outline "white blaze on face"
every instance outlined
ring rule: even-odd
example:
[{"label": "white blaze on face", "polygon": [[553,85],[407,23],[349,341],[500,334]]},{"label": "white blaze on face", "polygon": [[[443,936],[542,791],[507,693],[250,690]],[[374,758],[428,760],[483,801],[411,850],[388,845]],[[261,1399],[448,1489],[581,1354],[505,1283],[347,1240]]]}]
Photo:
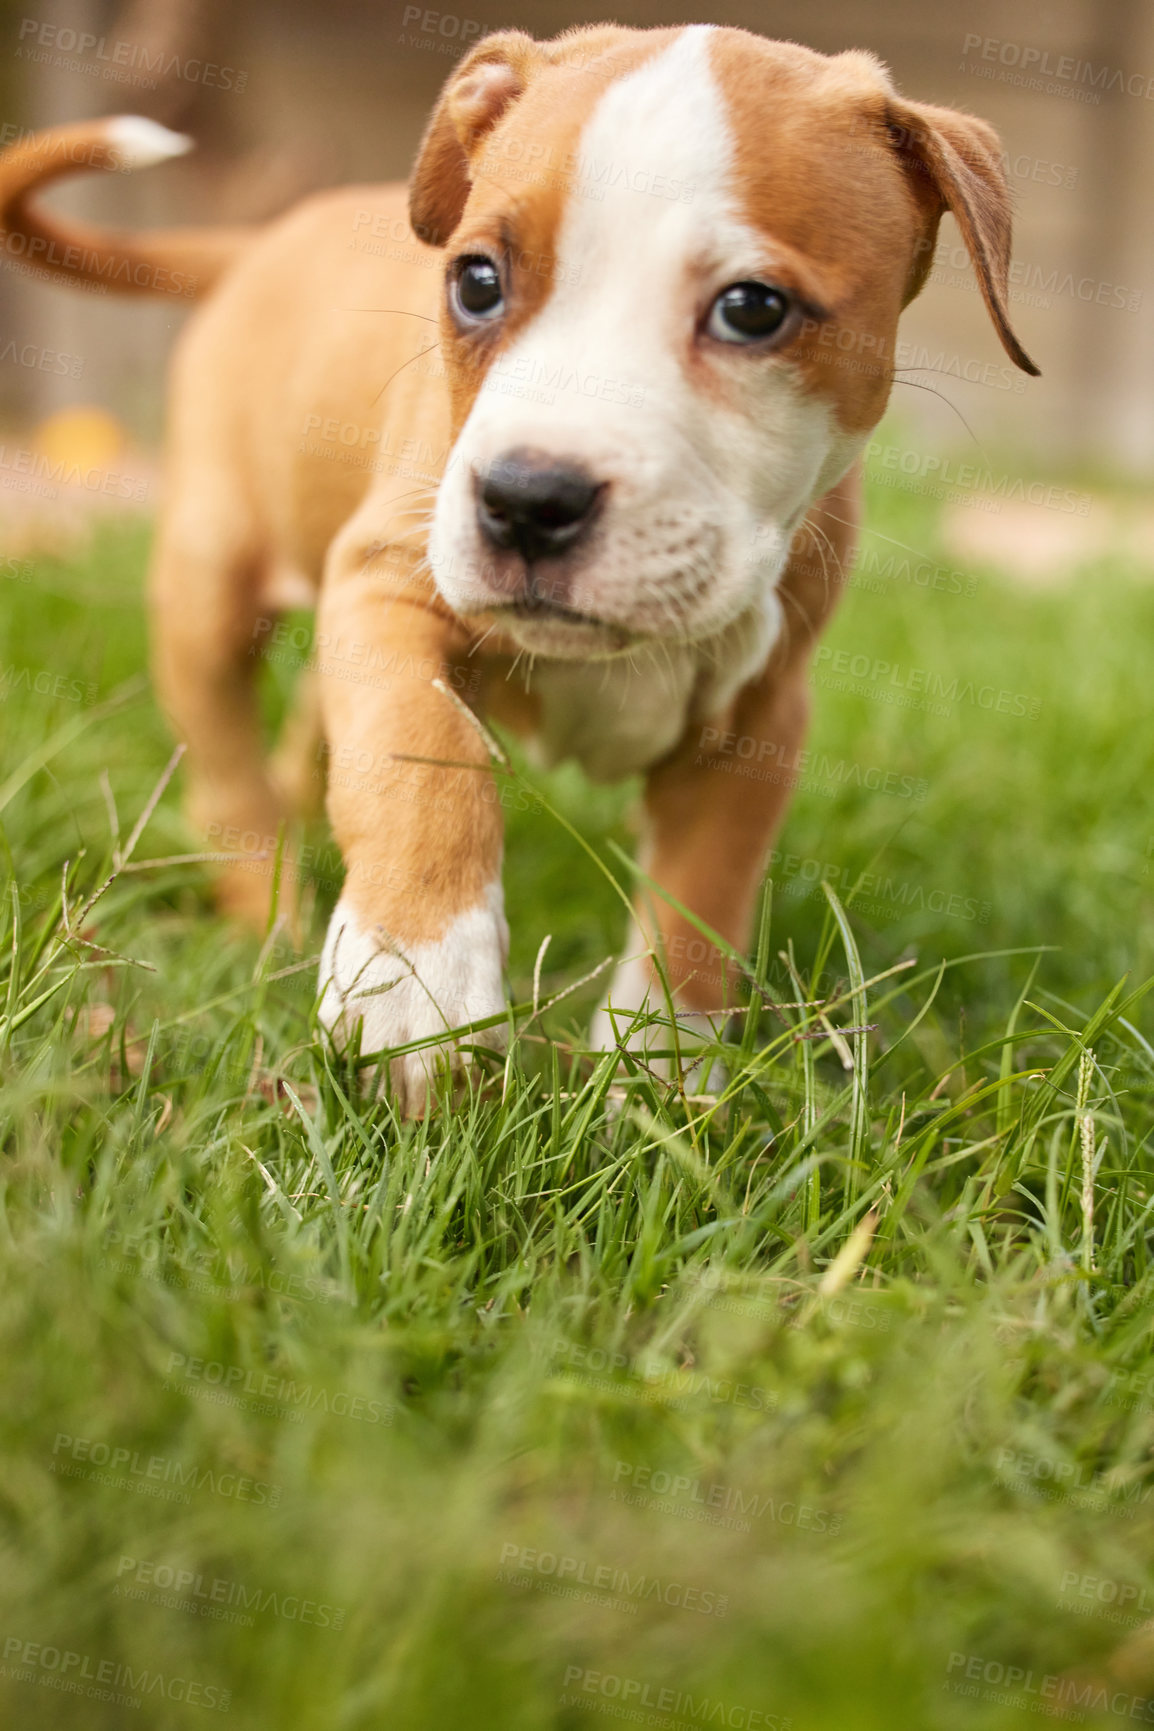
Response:
[{"label": "white blaze on face", "polygon": [[[557,244],[557,279],[540,313],[493,365],[475,400],[438,499],[430,548],[433,571],[448,602],[462,612],[479,611],[494,597],[483,576],[487,553],[475,522],[472,476],[512,449],[526,446],[581,465],[607,486],[606,507],[591,539],[569,554],[571,608],[644,634],[695,639],[712,636],[752,609],[764,611],[770,636],[778,623],[773,585],[783,567],[790,538],[841,435],[823,401],[803,395],[789,362],[721,343],[710,343],[705,363],[716,370],[719,392],[706,394],[692,380],[690,362],[700,321],[713,297],[732,282],[766,275],[773,244],[739,219],[732,195],[733,143],[725,102],[709,61],[710,27],[695,25],[641,69],[608,87],[583,130],[577,152],[580,172],[566,203]],[[516,634],[532,648],[532,625],[522,624]],[[548,653],[558,653],[553,625]]]}]

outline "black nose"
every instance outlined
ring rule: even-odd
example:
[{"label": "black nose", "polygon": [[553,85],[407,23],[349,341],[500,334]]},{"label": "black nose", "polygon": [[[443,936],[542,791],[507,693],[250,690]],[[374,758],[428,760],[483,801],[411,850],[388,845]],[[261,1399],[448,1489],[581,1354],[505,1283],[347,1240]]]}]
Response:
[{"label": "black nose", "polygon": [[589,526],[604,488],[577,465],[560,463],[544,453],[516,449],[497,460],[477,482],[477,515],[482,532],[495,547],[518,550],[527,562],[558,554],[572,546]]}]

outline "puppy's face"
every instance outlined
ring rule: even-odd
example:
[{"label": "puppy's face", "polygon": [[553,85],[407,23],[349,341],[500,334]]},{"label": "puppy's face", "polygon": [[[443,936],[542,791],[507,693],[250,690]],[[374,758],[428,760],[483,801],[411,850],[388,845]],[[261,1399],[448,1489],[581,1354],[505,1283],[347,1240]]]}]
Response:
[{"label": "puppy's face", "polygon": [[[499,629],[531,654],[579,656],[614,654],[645,640],[705,640],[752,613],[770,617],[792,537],[809,505],[843,475],[886,405],[897,317],[928,271],[943,194],[926,123],[895,98],[883,69],[867,55],[824,56],[736,31],[699,27],[664,32],[590,31],[539,46],[518,35],[484,44],[451,82],[431,125],[413,183],[414,227],[448,243],[442,333],[457,438],[436,506],[429,556],[438,589],[459,615]],[[982,169],[997,181],[997,142],[979,122],[968,122]]]}]

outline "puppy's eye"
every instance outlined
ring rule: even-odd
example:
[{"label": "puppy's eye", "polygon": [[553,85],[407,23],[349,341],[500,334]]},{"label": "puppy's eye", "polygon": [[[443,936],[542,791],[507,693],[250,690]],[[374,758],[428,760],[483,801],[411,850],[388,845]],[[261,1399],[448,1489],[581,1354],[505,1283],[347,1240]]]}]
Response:
[{"label": "puppy's eye", "polygon": [[452,307],[464,323],[493,320],[503,309],[504,299],[499,270],[493,261],[483,256],[471,256],[458,261],[450,283],[450,299]]},{"label": "puppy's eye", "polygon": [[747,281],[731,285],[720,293],[711,306],[706,323],[707,332],[717,340],[733,344],[751,344],[771,338],[781,331],[791,309],[791,299],[785,291],[756,281]]}]

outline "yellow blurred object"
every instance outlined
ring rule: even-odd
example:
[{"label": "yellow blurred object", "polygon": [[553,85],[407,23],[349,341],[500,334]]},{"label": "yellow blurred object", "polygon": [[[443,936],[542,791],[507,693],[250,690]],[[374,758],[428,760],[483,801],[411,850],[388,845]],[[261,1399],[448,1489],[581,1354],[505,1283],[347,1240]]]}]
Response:
[{"label": "yellow blurred object", "polygon": [[106,467],[123,453],[127,442],[126,431],[115,416],[97,407],[78,406],[62,410],[48,417],[38,426],[34,435],[35,448],[53,464],[64,462],[70,469],[74,464],[83,469]]}]

